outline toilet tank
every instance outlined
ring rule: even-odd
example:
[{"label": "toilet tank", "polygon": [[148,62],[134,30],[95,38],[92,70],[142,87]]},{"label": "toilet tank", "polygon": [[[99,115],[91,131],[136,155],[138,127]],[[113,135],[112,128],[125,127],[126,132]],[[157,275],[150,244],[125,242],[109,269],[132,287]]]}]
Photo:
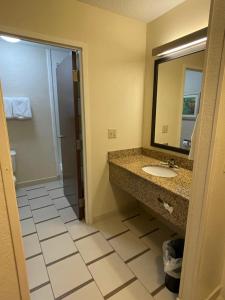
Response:
[{"label": "toilet tank", "polygon": [[12,164],[13,172],[14,174],[16,170],[16,151],[14,150],[10,150]]}]

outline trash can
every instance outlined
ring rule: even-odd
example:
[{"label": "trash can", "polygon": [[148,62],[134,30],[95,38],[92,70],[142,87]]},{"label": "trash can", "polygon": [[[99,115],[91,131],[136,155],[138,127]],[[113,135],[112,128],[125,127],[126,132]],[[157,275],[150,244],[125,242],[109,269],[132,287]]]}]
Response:
[{"label": "trash can", "polygon": [[177,240],[173,240],[165,241],[163,244],[163,252],[164,270],[166,274],[165,277],[165,285],[170,291],[174,293],[178,293],[179,291],[181,272],[183,255],[184,247],[184,239],[175,239]]}]

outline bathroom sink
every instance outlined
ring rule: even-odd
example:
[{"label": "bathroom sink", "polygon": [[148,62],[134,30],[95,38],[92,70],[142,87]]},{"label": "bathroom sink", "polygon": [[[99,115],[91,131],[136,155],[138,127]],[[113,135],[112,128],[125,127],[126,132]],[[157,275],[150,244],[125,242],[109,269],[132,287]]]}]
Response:
[{"label": "bathroom sink", "polygon": [[163,166],[146,166],[142,168],[143,171],[151,175],[161,177],[165,177],[169,178],[176,177],[177,175],[177,173],[171,168]]}]

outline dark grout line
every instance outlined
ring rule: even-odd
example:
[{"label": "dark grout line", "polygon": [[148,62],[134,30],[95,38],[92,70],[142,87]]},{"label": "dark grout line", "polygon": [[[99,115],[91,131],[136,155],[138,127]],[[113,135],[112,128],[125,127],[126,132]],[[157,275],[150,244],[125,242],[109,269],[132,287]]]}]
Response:
[{"label": "dark grout line", "polygon": [[124,222],[132,219],[138,216],[140,216],[140,213],[138,213],[134,215],[126,218],[120,221],[123,222]]},{"label": "dark grout line", "polygon": [[87,267],[88,266],[92,264],[105,258],[109,256],[114,253],[115,253],[115,250],[113,250],[108,253],[98,258],[93,260],[93,261],[86,263]]},{"label": "dark grout line", "polygon": [[71,290],[56,298],[54,299],[57,300],[61,300],[75,292],[80,289],[94,281],[93,278],[89,280],[82,284]]},{"label": "dark grout line", "polygon": [[[57,210],[62,210],[73,206],[70,205],[62,208],[57,208]],[[56,199],[60,199],[58,198],[53,199],[55,200]],[[59,197],[61,198],[63,197]]]},{"label": "dark grout line", "polygon": [[119,292],[123,289],[130,285],[131,284],[138,279],[135,277],[133,278],[121,286],[117,288],[111,292],[104,296],[104,298],[105,300],[108,299]]},{"label": "dark grout line", "polygon": [[165,284],[162,284],[162,285],[152,292],[151,293],[151,294],[153,297],[158,294],[161,290],[165,288]]},{"label": "dark grout line", "polygon": [[39,186],[40,187],[25,188],[27,187],[23,188],[27,191],[31,191],[39,189],[45,188],[45,186]]},{"label": "dark grout line", "polygon": [[74,221],[78,220],[78,218],[74,219],[64,222],[64,224],[67,224]]},{"label": "dark grout line", "polygon": [[42,240],[39,238],[40,243],[44,242],[51,239],[59,236],[64,234],[68,232],[69,231],[65,231],[60,233],[59,233],[50,237],[43,239]]},{"label": "dark grout line", "polygon": [[31,211],[35,211],[41,209],[51,206],[54,206],[54,204],[50,204],[42,207],[32,209],[31,207]]},{"label": "dark grout line", "polygon": [[59,218],[61,216],[57,216],[55,217],[54,217],[44,220],[37,222],[33,222],[36,224],[44,223],[44,222],[55,219]]},{"label": "dark grout line", "polygon": [[159,228],[156,228],[140,236],[139,235],[139,239],[141,239],[159,230]]},{"label": "dark grout line", "polygon": [[17,205],[17,207],[18,209],[23,208],[29,206],[30,206],[30,204],[22,205],[23,206],[18,206],[18,202]]},{"label": "dark grout line", "polygon": [[50,196],[52,195],[49,194],[51,199],[54,200],[62,198],[66,198],[66,196],[64,195],[58,197],[54,197],[54,198]]},{"label": "dark grout line", "polygon": [[93,232],[89,234],[84,236],[77,239],[72,240],[75,242],[76,242],[88,237],[93,235],[99,232],[100,231],[97,231]]},{"label": "dark grout line", "polygon": [[140,253],[136,255],[131,258],[128,259],[124,262],[127,264],[132,261],[146,253],[150,251],[150,249],[147,249],[145,250]]},{"label": "dark grout line", "polygon": [[76,255],[80,253],[77,251],[75,252],[74,252],[63,257],[58,259],[57,260],[46,264],[46,267],[49,267],[55,264],[64,260],[68,258]]},{"label": "dark grout line", "polygon": [[40,196],[39,196],[31,198],[30,199],[28,195],[28,200],[31,201],[37,199],[44,198],[42,197],[51,196],[48,194]]},{"label": "dark grout line", "polygon": [[37,231],[33,232],[28,234],[22,235],[22,238],[35,234],[37,234]]},{"label": "dark grout line", "polygon": [[115,235],[106,239],[108,241],[109,241],[122,235],[130,231],[130,229],[126,229],[126,230]]},{"label": "dark grout line", "polygon": [[16,198],[24,197],[27,196],[28,198],[28,195],[26,194],[19,195],[19,197],[16,193]]},{"label": "dark grout line", "polygon": [[27,220],[33,218],[33,216],[29,217],[27,217],[19,220],[22,221]]},{"label": "dark grout line", "polygon": [[49,284],[51,282],[49,281],[46,282],[38,286],[31,289],[30,288],[30,293],[31,293],[38,290],[43,287]]},{"label": "dark grout line", "polygon": [[27,261],[40,255],[43,255],[42,251],[38,253],[26,258],[25,260]]},{"label": "dark grout line", "polygon": [[62,187],[58,187],[50,188],[45,187],[45,188],[47,191],[51,191],[59,189],[63,189],[63,185]]}]

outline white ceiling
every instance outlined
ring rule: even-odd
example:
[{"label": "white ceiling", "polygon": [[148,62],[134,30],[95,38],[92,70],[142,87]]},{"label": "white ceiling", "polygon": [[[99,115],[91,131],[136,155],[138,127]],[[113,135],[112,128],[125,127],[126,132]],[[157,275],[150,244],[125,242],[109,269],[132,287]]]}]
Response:
[{"label": "white ceiling", "polygon": [[149,22],[153,20],[167,12],[176,6],[186,1],[187,0],[78,0],[78,1],[94,6],[114,12],[121,15],[137,19],[145,22]]}]

